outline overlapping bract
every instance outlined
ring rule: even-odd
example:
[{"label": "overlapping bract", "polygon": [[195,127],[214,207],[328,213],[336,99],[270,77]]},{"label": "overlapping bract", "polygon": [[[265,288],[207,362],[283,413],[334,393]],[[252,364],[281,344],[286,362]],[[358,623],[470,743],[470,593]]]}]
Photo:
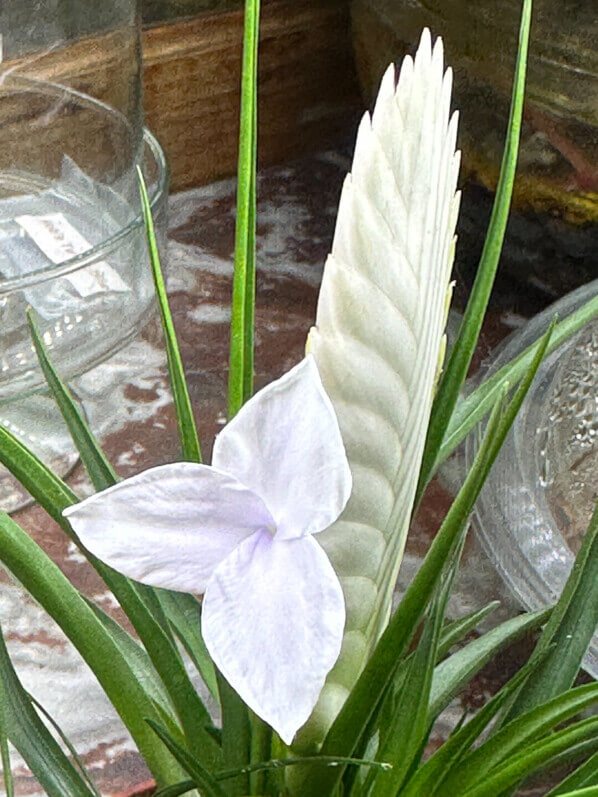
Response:
[{"label": "overlapping bract", "polygon": [[365,114],[359,127],[352,170],[343,186],[332,250],[325,267],[315,326],[308,341],[308,350],[314,354],[326,390],[335,408],[353,475],[353,493],[340,519],[319,537],[343,585],[347,608],[347,621],[340,659],[328,679],[317,708],[299,740],[307,745],[321,739],[342,705],[386,623],[412,509],[436,377],[444,349],[443,333],[447,312],[459,195],[456,191],[459,161],[456,145],[457,116],[450,114],[452,71],[444,72],[442,40],[438,39],[432,49],[430,33],[424,31],[415,59],[405,57],[397,84],[392,65],[383,78],[373,114]]}]

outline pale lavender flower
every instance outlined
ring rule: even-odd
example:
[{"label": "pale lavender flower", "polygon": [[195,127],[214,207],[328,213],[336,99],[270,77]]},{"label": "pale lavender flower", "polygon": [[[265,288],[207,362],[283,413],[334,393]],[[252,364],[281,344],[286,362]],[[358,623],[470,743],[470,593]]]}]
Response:
[{"label": "pale lavender flower", "polygon": [[84,546],[101,560],[134,579],[153,586],[203,594],[202,629],[205,643],[217,667],[246,703],[288,743],[310,715],[328,674],[339,655],[345,622],[345,604],[339,580],[325,552],[312,536],[332,524],[343,510],[351,491],[351,476],[334,410],[323,388],[314,359],[310,355],[289,372],[256,394],[222,431],[215,441],[212,466],[181,462],[149,469],[73,506],[64,512]]}]

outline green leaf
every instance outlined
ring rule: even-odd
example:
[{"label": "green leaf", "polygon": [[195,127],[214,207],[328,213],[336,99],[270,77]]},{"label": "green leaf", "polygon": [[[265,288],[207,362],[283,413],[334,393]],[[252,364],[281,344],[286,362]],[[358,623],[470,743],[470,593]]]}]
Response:
[{"label": "green leaf", "polygon": [[181,643],[197,669],[213,697],[218,700],[218,690],[215,669],[204,642],[200,629],[201,605],[195,597],[184,593],[160,590],[158,596],[166,616]]},{"label": "green leaf", "polygon": [[167,692],[154,667],[145,649],[139,645],[127,631],[111,617],[104,612],[91,600],[84,598],[89,606],[112,638],[113,642],[118,646],[124,659],[128,662],[131,669],[147,694],[164,711],[173,716],[173,707]]},{"label": "green leaf", "polygon": [[[494,734],[478,748],[465,757],[444,782],[437,795],[454,795],[456,789],[465,792],[479,782],[491,776],[493,770],[506,767],[513,754],[519,755],[521,750],[530,750],[530,745],[548,734],[552,729],[571,718],[598,701],[598,684],[590,684],[572,690],[530,711],[516,719]],[[544,658],[544,662],[549,658],[550,654]]]},{"label": "green leaf", "polygon": [[188,793],[196,788],[196,783],[192,780],[186,780],[155,792],[154,797],[177,797]]},{"label": "green leaf", "polygon": [[417,770],[401,792],[401,797],[433,797],[453,768],[486,729],[514,692],[529,676],[537,665],[528,663],[521,668],[512,679],[483,706],[470,721],[465,724],[464,720],[437,752]]},{"label": "green leaf", "polygon": [[[506,760],[485,776],[482,782],[477,782],[469,788],[463,788],[464,784],[459,783],[459,792],[464,797],[495,797],[516,785],[523,779],[550,766],[551,762],[562,753],[573,748],[578,744],[586,740],[593,739],[598,731],[598,719],[592,718],[575,724],[555,733],[528,747],[525,751]],[[454,797],[455,791],[447,792],[440,790],[437,795],[445,797]]]},{"label": "green leaf", "polygon": [[[85,552],[89,559],[110,588],[134,626],[170,696],[180,719],[191,748],[199,755],[203,752],[209,756],[205,761],[215,764],[218,760],[218,751],[211,738],[207,736],[204,726],[211,721],[209,715],[191,682],[170,634],[170,629],[154,590],[141,584],[137,585]],[[29,312],[29,320],[33,341],[42,370],[96,489],[101,490],[116,484],[117,478],[66,386],[59,377],[50,360],[38,332],[33,315]],[[198,626],[200,616],[196,615],[193,622]],[[114,634],[114,626],[109,629]]]},{"label": "green leaf", "polygon": [[[200,749],[210,756],[210,760],[218,761],[219,751],[212,738],[205,734],[204,723],[210,720],[208,714],[191,684],[176,651],[141,599],[137,588],[144,589],[143,585],[136,585],[94,557],[80,546],[90,562],[112,591],[139,634],[146,644],[165,684],[169,689],[186,721],[187,729],[199,755]],[[0,461],[15,475],[38,502],[68,534],[74,541],[79,543],[61,512],[67,507],[78,501],[77,496],[36,457],[7,430],[0,426]],[[112,635],[114,629],[105,626],[106,633]],[[114,645],[119,642],[113,639]]]},{"label": "green leaf", "polygon": [[142,208],[146,228],[148,247],[154,282],[165,340],[170,377],[182,450],[183,460],[193,462],[201,462],[201,451],[187,385],[173,321],[168,302],[165,283],[162,272],[149,199],[142,172],[138,165],[138,174]]},{"label": "green leaf", "polygon": [[6,793],[6,797],[14,797],[14,788],[9,750],[8,745],[8,738],[4,729],[4,720],[0,724],[0,750],[2,765],[2,776],[4,788]]},{"label": "green leaf", "polygon": [[428,719],[428,702],[441,631],[454,574],[455,566],[450,566],[450,573],[439,586],[437,595],[433,603],[396,704],[388,729],[384,729],[378,758],[391,762],[392,770],[386,773],[371,773],[366,782],[365,791],[373,797],[393,797],[398,793],[412,767],[416,766],[430,726]]},{"label": "green leaf", "polygon": [[[91,790],[76,768],[69,760],[37,714],[27,693],[23,688],[13,667],[6,647],[3,635],[0,630],[0,724],[5,739],[5,733],[18,750],[46,793],[65,795],[65,797],[95,797],[95,792]],[[10,762],[5,760],[5,741],[2,754],[4,769],[10,781]]]},{"label": "green leaf", "polygon": [[565,792],[557,792],[564,797],[598,797],[598,785],[592,786],[573,791]]},{"label": "green leaf", "polygon": [[267,771],[258,766],[262,762],[266,761],[272,757],[272,742],[274,733],[270,726],[268,725],[252,711],[249,712],[251,738],[250,751],[250,762],[253,765],[249,773],[250,787],[250,794],[264,794],[266,789]]},{"label": "green leaf", "polygon": [[439,658],[443,658],[449,651],[451,647],[459,642],[471,632],[477,628],[484,620],[500,606],[500,601],[492,601],[484,607],[446,625],[442,633],[438,650],[438,654]]},{"label": "green leaf", "polygon": [[[370,722],[367,729],[363,734],[360,754],[365,756],[366,752],[373,756],[373,750],[379,750],[380,744],[381,731],[388,728],[396,710],[396,704],[415,654],[411,653],[401,662],[394,676],[392,685],[388,689],[382,705],[374,718]],[[443,628],[437,650],[436,661],[442,660],[454,645],[460,641],[492,612],[499,606],[499,601],[493,601],[486,606],[456,621],[449,623]],[[343,785],[344,793],[351,794],[354,787],[354,781],[358,778],[364,779],[367,775],[351,770],[344,775]]]},{"label": "green leaf", "polygon": [[0,426],[0,461],[28,491],[32,496],[59,525],[71,536],[72,532],[67,521],[62,515],[63,510],[78,501],[77,495],[37,457],[31,452],[5,427]]},{"label": "green leaf", "polygon": [[96,490],[102,490],[116,483],[116,475],[89,428],[66,385],[62,382],[50,360],[40,335],[33,312],[30,307],[27,314],[31,335],[39,363],[47,383],[72,436],[93,484]]},{"label": "green leaf", "polygon": [[0,513],[0,560],[32,596],[58,624],[90,667],[131,734],[154,776],[159,783],[180,779],[180,771],[177,764],[164,750],[147,727],[144,718],[158,716],[152,700],[145,691],[111,635],[86,602],[59,569],[23,529],[4,513]]},{"label": "green leaf", "polygon": [[556,787],[549,792],[547,797],[555,797],[568,794],[573,790],[577,790],[591,786],[598,789],[598,753],[595,753],[586,761],[566,778]]},{"label": "green leaf", "polygon": [[[220,771],[214,775],[214,781],[223,781],[237,777],[241,774],[250,774],[260,771],[276,770],[310,764],[314,762],[330,766],[335,766],[342,764],[359,767],[363,766],[385,771],[392,767],[387,763],[353,758],[340,759],[332,757],[328,758],[320,756],[305,756],[298,758],[274,759],[254,764],[239,769]],[[196,784],[194,780],[187,780],[156,792],[155,797],[178,797],[194,788]]]},{"label": "green leaf", "polygon": [[549,618],[551,609],[524,614],[508,620],[457,651],[435,668],[430,695],[428,722],[433,722],[449,703],[454,696],[500,651],[525,634],[540,627]]},{"label": "green leaf", "polygon": [[213,737],[206,731],[206,725],[211,724],[211,718],[200,697],[191,681],[178,651],[168,635],[154,619],[139,594],[140,589],[151,592],[149,588],[119,576],[115,584],[115,578],[111,577],[110,584],[117,598],[131,620],[175,708],[180,721],[190,750],[205,766],[215,766],[220,762],[221,752]]},{"label": "green leaf", "polygon": [[179,745],[165,729],[151,719],[147,719],[148,724],[176,759],[184,770],[192,779],[197,787],[201,789],[201,793],[206,797],[226,797],[226,793],[221,788],[208,770],[203,767],[185,750]]},{"label": "green leaf", "polygon": [[[494,405],[497,395],[506,380],[513,385],[517,384],[531,363],[537,345],[537,341],[517,357],[488,378],[471,393],[460,399],[456,406],[438,454],[433,470],[437,468],[456,448],[464,440],[466,436],[485,416]],[[598,316],[598,295],[556,325],[547,349],[547,355],[555,350],[590,321]]]},{"label": "green leaf", "polygon": [[29,699],[38,712],[44,716],[46,720],[52,727],[70,754],[74,764],[95,797],[101,797],[101,796],[85,767],[73,744],[50,714],[30,693],[26,693]]},{"label": "green leaf", "polygon": [[[230,340],[228,398],[228,417],[232,418],[253,393],[254,351],[255,278],[256,263],[255,240],[256,216],[257,121],[257,60],[259,37],[260,0],[245,0],[244,37],[242,63],[240,120],[234,270]],[[222,712],[223,746],[225,760],[232,765],[242,765],[252,760],[252,756],[261,753],[269,731],[261,720],[250,718],[247,707],[225,680],[218,675],[218,682]],[[243,775],[229,785],[229,794],[245,793],[250,789],[249,779]]]},{"label": "green leaf", "polygon": [[418,487],[418,497],[422,494],[432,474],[436,459],[475,350],[498,266],[508,219],[517,163],[524,98],[529,36],[531,22],[532,0],[524,0],[521,19],[518,48],[507,133],[493,208],[477,273],[459,332],[448,363],[439,383],[431,414]]},{"label": "green leaf", "polygon": [[257,59],[260,5],[259,0],[245,0],[245,12],[241,96],[235,250],[235,262],[232,305],[228,402],[229,419],[233,417],[252,394],[253,386],[253,350],[255,290],[255,244],[256,198],[257,126]]},{"label": "green leaf", "polygon": [[505,720],[505,722],[565,691],[572,685],[577,675],[587,648],[595,632],[598,621],[598,507],[597,503],[568,580],[534,651],[532,657],[540,655],[550,646],[552,651],[543,661],[534,678],[523,686]]},{"label": "green leaf", "polygon": [[227,765],[240,773],[227,787],[228,793],[232,795],[245,795],[250,793],[249,775],[246,771],[246,767],[251,760],[251,742],[252,730],[248,708],[218,670],[217,675],[222,715],[222,745],[224,760]]}]

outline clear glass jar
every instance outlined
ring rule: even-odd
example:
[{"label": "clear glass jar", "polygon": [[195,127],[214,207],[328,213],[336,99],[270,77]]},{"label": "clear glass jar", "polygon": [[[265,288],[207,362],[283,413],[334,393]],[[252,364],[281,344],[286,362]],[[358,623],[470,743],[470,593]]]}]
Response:
[{"label": "clear glass jar", "polygon": [[[584,0],[536,0],[534,4],[524,121],[512,219],[502,265],[515,279],[525,279],[551,299],[598,276],[595,253],[598,247],[598,20],[595,3]],[[385,66],[413,49],[425,25],[445,40],[446,62],[454,68],[454,102],[460,110],[460,143],[463,153],[462,179],[465,190],[459,249],[461,262],[477,258],[467,250],[479,250],[498,174],[508,115],[521,6],[520,0],[425,0],[352,0],[353,36],[360,79],[367,98],[372,98]]]},{"label": "clear glass jar", "polygon": [[[0,387],[0,422],[8,425],[45,460],[55,465],[71,446],[54,425],[56,418],[38,394],[45,386],[29,337],[26,309],[32,306],[47,348],[60,373],[67,378],[84,372],[132,339],[145,322],[154,295],[140,206],[137,171],[139,165],[147,181],[159,238],[163,238],[166,222],[168,171],[161,148],[142,123],[140,20],[138,0],[2,0],[0,9],[1,60],[0,65]],[[0,506],[14,508],[10,496],[0,475]]]},{"label": "clear glass jar", "polygon": [[[594,319],[575,335],[546,357],[542,363],[480,494],[474,513],[474,526],[486,551],[515,596],[526,609],[539,609],[555,601],[563,588],[593,512],[598,486],[598,320]],[[555,313],[562,319],[598,294],[597,280],[564,297],[509,337],[474,381],[490,375],[517,356],[543,334]],[[482,438],[484,422],[467,439],[465,450],[466,467],[471,467]],[[583,665],[593,677],[598,677],[598,637],[596,633]]]}]

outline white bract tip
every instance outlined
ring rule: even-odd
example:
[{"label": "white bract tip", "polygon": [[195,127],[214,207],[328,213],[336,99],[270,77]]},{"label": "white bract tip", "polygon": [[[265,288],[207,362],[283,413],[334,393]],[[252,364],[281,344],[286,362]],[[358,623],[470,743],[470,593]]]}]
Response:
[{"label": "white bract tip", "polygon": [[68,508],[64,513],[84,546],[101,560],[130,577],[152,586],[205,594],[202,613],[203,638],[215,664],[249,707],[278,732],[288,745],[310,715],[328,674],[339,655],[345,621],[345,606],[341,585],[324,551],[312,536],[333,523],[343,510],[351,491],[351,476],[335,413],[323,388],[314,359],[310,355],[288,373],[256,394],[221,432],[215,442],[212,467],[182,462],[150,469]]},{"label": "white bract tip", "polygon": [[302,732],[300,743],[320,742],[342,704],[338,694],[347,694],[388,621],[392,594],[411,514],[440,356],[446,312],[445,302],[451,270],[458,203],[456,184],[459,160],[455,150],[457,119],[450,111],[452,72],[444,70],[442,42],[425,30],[415,57],[405,57],[397,81],[393,65],[385,72],[371,118],[366,113],[359,128],[352,169],[343,186],[332,250],[325,267],[314,329],[310,333],[309,345],[338,418],[353,476],[353,493],[341,518],[319,538],[342,582],[347,606],[360,608],[349,612],[345,634],[347,642],[312,721]]}]

